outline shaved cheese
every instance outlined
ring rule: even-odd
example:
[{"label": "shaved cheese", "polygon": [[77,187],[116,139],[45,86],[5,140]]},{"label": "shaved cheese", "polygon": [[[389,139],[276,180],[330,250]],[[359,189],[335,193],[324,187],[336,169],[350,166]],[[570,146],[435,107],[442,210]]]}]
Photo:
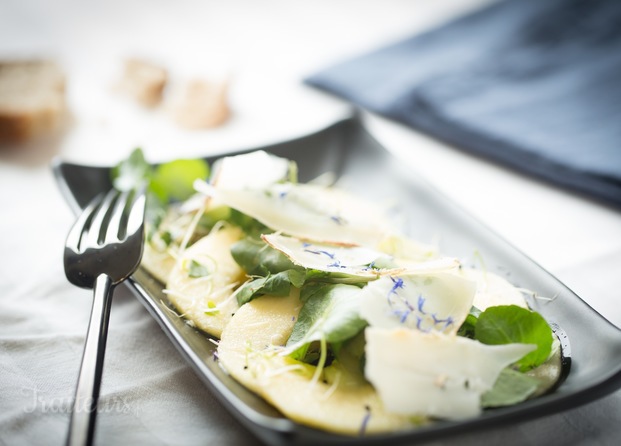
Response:
[{"label": "shaved cheese", "polygon": [[516,305],[525,308],[529,308],[522,294],[518,289],[503,278],[490,272],[465,268],[461,270],[461,275],[466,278],[477,282],[477,289],[474,300],[473,305],[477,308],[482,311],[492,306],[505,305]]},{"label": "shaved cheese", "polygon": [[361,279],[372,280],[384,275],[410,275],[439,272],[454,269],[460,265],[456,258],[443,258],[420,262],[413,262],[405,266],[397,266],[393,268],[378,268],[373,263],[391,259],[382,252],[359,246],[343,246],[324,243],[310,242],[293,237],[289,237],[276,234],[269,235],[262,235],[262,239],[273,248],[283,253],[295,264],[306,268],[333,273],[338,273],[357,277]]},{"label": "shaved cheese", "polygon": [[383,277],[365,287],[361,292],[360,314],[371,326],[387,329],[401,327],[405,327],[422,331],[439,331],[449,333],[456,333],[470,311],[475,291],[475,283],[447,272],[439,272],[432,274],[419,274]]},{"label": "shaved cheese", "polygon": [[381,257],[388,257],[383,253],[363,247],[353,246],[342,246],[307,242],[296,238],[273,234],[262,236],[263,240],[272,247],[283,253],[294,263],[306,268],[329,272],[335,272],[366,277],[376,277],[377,275],[369,265]]},{"label": "shaved cheese", "polygon": [[195,186],[200,191],[214,196],[227,205],[256,219],[272,229],[304,239],[343,245],[360,245],[374,247],[387,233],[392,232],[391,227],[382,216],[382,212],[372,204],[337,189],[321,187],[316,185],[287,183],[270,185],[260,189],[231,189],[220,187],[210,188],[196,182]]},{"label": "shaved cheese", "polygon": [[288,175],[291,163],[288,159],[283,158],[272,155],[264,151],[256,151],[245,154],[221,158],[216,165],[215,172],[213,178],[213,184],[226,189],[246,189],[261,188],[288,179]]},{"label": "shaved cheese", "polygon": [[442,272],[455,272],[460,265],[460,263],[457,259],[449,257],[440,258],[419,262],[407,262],[407,266],[399,267],[392,269],[386,270],[387,274],[395,276],[407,276],[425,274],[430,274]]},{"label": "shaved cheese", "polygon": [[535,345],[525,344],[487,345],[466,338],[438,333],[423,333],[417,330],[399,329],[389,330],[370,327],[365,330],[366,342],[366,359],[365,374],[378,392],[387,410],[396,414],[425,415],[456,420],[477,416],[481,413],[480,400],[481,395],[492,388],[502,369],[515,362],[534,349]]},{"label": "shaved cheese", "polygon": [[434,246],[422,243],[404,236],[395,234],[391,234],[382,239],[377,247],[379,250],[388,254],[395,258],[400,264],[414,262],[420,262],[432,259],[438,256],[438,249]]}]

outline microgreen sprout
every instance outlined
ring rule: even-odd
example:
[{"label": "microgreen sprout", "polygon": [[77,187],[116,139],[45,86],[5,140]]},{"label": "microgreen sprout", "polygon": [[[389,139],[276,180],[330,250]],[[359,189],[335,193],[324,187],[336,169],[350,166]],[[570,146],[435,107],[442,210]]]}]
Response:
[{"label": "microgreen sprout", "polygon": [[[175,311],[172,309],[160,299],[160,305],[161,303],[163,309],[167,312],[173,316],[178,317],[176,318],[181,318],[185,317],[186,314],[179,314]],[[164,293],[166,293],[166,290],[163,290]]]},{"label": "microgreen sprout", "polygon": [[197,211],[190,224],[186,232],[180,245],[180,252],[183,252],[188,247],[190,240],[194,234],[201,218],[205,212],[208,200],[205,200],[202,205]]},{"label": "microgreen sprout", "polygon": [[328,389],[320,398],[323,401],[329,399],[336,390],[340,382],[342,373],[339,371],[337,371],[336,375],[332,383]]},{"label": "microgreen sprout", "polygon": [[192,278],[200,278],[208,276],[210,272],[208,267],[202,263],[192,258],[189,262],[184,262],[184,266],[185,266],[188,272],[188,276]]},{"label": "microgreen sprout", "polygon": [[265,372],[265,376],[271,378],[290,372],[295,371],[305,372],[306,371],[305,367],[301,364],[294,364],[281,367]]},{"label": "microgreen sprout", "polygon": [[529,289],[523,288],[518,288],[518,291],[525,295],[529,298],[534,299],[535,301],[539,300],[549,302],[553,301],[557,298],[559,294],[558,292],[551,297],[543,296],[540,295],[536,292]]}]

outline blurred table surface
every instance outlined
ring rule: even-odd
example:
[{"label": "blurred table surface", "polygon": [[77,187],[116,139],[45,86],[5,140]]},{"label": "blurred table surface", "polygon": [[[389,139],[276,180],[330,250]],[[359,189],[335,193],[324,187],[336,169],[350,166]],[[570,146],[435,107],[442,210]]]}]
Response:
[{"label": "blurred table surface", "polygon": [[[90,293],[67,284],[62,268],[61,255],[65,235],[74,218],[54,183],[48,163],[52,154],[83,163],[109,165],[124,157],[132,147],[141,146],[152,161],[200,155],[284,140],[318,129],[348,113],[348,105],[301,84],[304,76],[333,62],[373,49],[433,26],[486,3],[480,0],[355,0],[302,2],[289,0],[177,1],[60,1],[6,0],[0,3],[0,57],[53,56],[63,65],[68,77],[68,98],[74,121],[69,133],[56,145],[25,150],[19,156],[2,154],[0,173],[0,445],[63,444],[68,422],[67,407],[73,395],[91,304]],[[621,326],[621,313],[618,302],[621,285],[621,212],[468,155],[386,119],[366,114],[365,121],[373,135],[435,186],[560,279],[615,325]],[[113,302],[96,444],[255,444],[259,443],[215,401],[139,302],[120,286]],[[112,91],[125,57],[148,57],[169,67],[173,87],[194,76],[230,77],[233,117],[224,127],[204,132],[183,132],[173,125],[165,108],[146,112]],[[621,436],[621,391],[590,404],[529,422],[435,442],[439,444],[617,444]]]}]

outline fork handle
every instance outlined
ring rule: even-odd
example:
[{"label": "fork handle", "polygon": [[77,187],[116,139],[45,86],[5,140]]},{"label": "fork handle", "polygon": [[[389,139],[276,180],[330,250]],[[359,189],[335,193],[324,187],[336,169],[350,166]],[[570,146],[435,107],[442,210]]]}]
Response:
[{"label": "fork handle", "polygon": [[106,274],[102,274],[97,277],[93,288],[94,297],[81,366],[77,384],[76,394],[72,409],[67,444],[69,446],[88,445],[92,444],[99,393],[103,369],[109,318],[112,299],[112,281]]}]

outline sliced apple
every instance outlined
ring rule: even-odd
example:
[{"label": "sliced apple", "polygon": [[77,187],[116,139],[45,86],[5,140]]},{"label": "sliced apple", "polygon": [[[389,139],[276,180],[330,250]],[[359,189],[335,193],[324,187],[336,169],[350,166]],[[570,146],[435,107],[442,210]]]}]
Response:
[{"label": "sliced apple", "polygon": [[346,361],[336,361],[318,373],[316,367],[281,355],[301,307],[299,297],[295,293],[288,297],[263,296],[244,305],[238,310],[223,332],[218,349],[218,357],[225,370],[246,387],[258,394],[292,420],[314,427],[333,432],[352,435],[363,433],[393,432],[424,423],[426,419],[388,413],[372,386],[364,378],[360,368],[348,366]]},{"label": "sliced apple", "polygon": [[223,329],[239,307],[234,295],[234,289],[245,280],[245,273],[234,260],[230,253],[230,246],[243,237],[243,233],[238,227],[226,226],[212,232],[195,243],[182,253],[178,259],[170,275],[165,292],[169,300],[183,316],[192,321],[196,327],[212,335],[219,337]]}]

